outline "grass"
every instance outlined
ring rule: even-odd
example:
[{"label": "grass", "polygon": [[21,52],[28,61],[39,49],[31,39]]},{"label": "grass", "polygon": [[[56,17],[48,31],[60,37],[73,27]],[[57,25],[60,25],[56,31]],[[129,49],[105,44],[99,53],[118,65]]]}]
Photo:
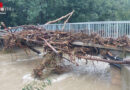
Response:
[{"label": "grass", "polygon": [[45,90],[45,87],[49,85],[51,85],[51,81],[48,79],[44,80],[46,81],[35,81],[35,80],[29,83],[22,88],[22,90]]}]

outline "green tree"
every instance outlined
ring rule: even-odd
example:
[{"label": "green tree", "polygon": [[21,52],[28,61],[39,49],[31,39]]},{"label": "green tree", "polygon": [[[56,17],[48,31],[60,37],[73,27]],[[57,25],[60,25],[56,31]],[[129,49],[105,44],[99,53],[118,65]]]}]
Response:
[{"label": "green tree", "polygon": [[[0,21],[2,21],[6,23],[6,25],[11,26],[15,26],[25,24],[35,24],[40,23],[38,24],[43,24],[48,21],[53,20],[62,16],[72,11],[73,10],[75,10],[75,12],[69,21],[72,22],[79,22],[94,21],[119,20],[130,20],[130,0],[79,0],[81,1],[77,0],[2,0],[2,1],[6,7],[11,7],[15,9],[15,11],[11,12],[7,12],[7,14],[5,15],[0,15]],[[62,23],[63,21],[59,22]]]}]

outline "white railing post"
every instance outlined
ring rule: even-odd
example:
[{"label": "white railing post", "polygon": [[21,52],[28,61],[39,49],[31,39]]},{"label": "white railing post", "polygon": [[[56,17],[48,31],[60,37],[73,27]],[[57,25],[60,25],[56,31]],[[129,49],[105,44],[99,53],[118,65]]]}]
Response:
[{"label": "white railing post", "polygon": [[69,22],[69,33],[71,29],[70,26],[71,24]]},{"label": "white railing post", "polygon": [[119,32],[118,34],[118,21],[116,25],[117,26],[116,29],[117,35],[117,39],[119,35],[118,36]]},{"label": "white railing post", "polygon": [[90,23],[88,23],[88,24],[89,36],[90,34]]}]

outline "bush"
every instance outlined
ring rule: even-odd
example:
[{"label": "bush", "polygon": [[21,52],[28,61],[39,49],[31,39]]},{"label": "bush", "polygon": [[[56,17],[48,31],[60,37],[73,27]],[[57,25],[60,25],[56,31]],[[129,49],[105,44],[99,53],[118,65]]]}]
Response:
[{"label": "bush", "polygon": [[46,81],[35,81],[35,80],[25,85],[23,89],[22,87],[22,90],[45,90],[45,87],[49,85],[51,85],[51,81],[48,79],[44,80]]}]

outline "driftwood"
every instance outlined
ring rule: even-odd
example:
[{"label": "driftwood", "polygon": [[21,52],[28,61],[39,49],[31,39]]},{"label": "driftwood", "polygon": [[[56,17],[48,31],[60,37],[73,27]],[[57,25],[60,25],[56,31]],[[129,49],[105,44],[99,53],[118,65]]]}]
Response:
[{"label": "driftwood", "polygon": [[104,59],[98,58],[94,58],[90,56],[78,56],[78,58],[82,58],[87,60],[98,61],[110,63],[115,64],[130,64],[130,60],[121,61],[117,61]]},{"label": "driftwood", "polygon": [[69,16],[64,23],[63,28],[62,26],[62,31],[63,31],[66,24],[69,20],[72,15],[73,15],[74,11],[74,9],[70,14]]},{"label": "driftwood", "polygon": [[69,16],[69,19],[71,17],[74,11],[73,9],[73,11],[64,16],[61,17],[55,20],[51,21],[50,21],[43,25],[47,25],[50,24],[55,23]]},{"label": "driftwood", "polygon": [[[90,34],[92,35],[85,34],[81,32],[82,33],[75,33],[56,31],[57,32],[42,30],[38,28],[32,29],[34,28],[29,26],[29,28],[26,26],[24,26],[22,27],[26,29],[20,32],[8,33],[4,36],[3,36],[5,43],[5,48],[8,48],[18,46],[28,46],[26,47],[32,49],[29,47],[33,46],[32,44],[44,46],[44,49],[48,51],[53,51],[58,54],[60,52],[65,53],[72,56],[72,54],[73,50],[75,55],[80,54],[84,54],[82,55],[89,54],[99,54],[99,47],[96,47],[92,45],[96,45],[101,46],[107,47],[107,49],[112,48],[110,47],[117,48],[127,48],[127,52],[130,46],[130,40],[125,36],[122,37],[117,39],[107,38],[102,38],[98,35],[95,33]],[[77,46],[73,44],[75,41],[79,41],[85,43],[89,43],[87,44],[91,46],[86,46],[88,47],[81,45],[83,46]],[[31,45],[28,47],[29,43]],[[91,45],[92,46],[94,47],[92,49]],[[39,53],[38,51],[37,53]]]},{"label": "driftwood", "polygon": [[[85,46],[80,46],[74,45],[72,44],[76,41],[79,41],[93,45],[94,44],[106,47],[113,47],[118,48],[116,47],[125,48],[129,48],[130,46],[130,40],[125,36],[122,37],[117,39],[107,38],[103,38],[98,35],[99,34],[93,33],[90,35],[82,33],[75,33],[59,31],[47,31],[43,29],[39,28],[35,26],[29,26],[29,28],[26,24],[25,26],[21,26],[23,27],[23,31],[19,32],[8,33],[4,36],[5,45],[5,49],[15,47],[25,48],[29,48],[30,49],[38,54],[42,53],[41,52],[33,48],[35,47],[32,47],[38,45],[43,46],[44,51],[46,51],[47,55],[43,58],[43,62],[41,62],[41,65],[34,69],[34,74],[36,77],[40,77],[46,73],[42,72],[44,69],[48,69],[51,70],[47,73],[55,72],[60,73],[66,71],[67,69],[62,63],[64,59],[65,59],[74,64],[78,66],[78,65],[75,60],[75,57],[80,58],[87,59],[85,60],[100,61],[109,63],[120,64],[130,64],[130,61],[126,60],[127,61],[116,61],[99,58],[94,58],[92,57],[91,56],[96,55],[101,55],[104,57],[109,54],[111,57],[112,55],[108,49],[107,53],[105,49],[99,50],[101,49],[97,47]],[[65,54],[66,54],[70,57],[69,59],[63,56]],[[90,56],[90,57],[86,56],[86,55],[90,55]],[[49,59],[47,59],[48,57],[49,54]]]},{"label": "driftwood", "polygon": [[43,38],[43,39],[48,46],[57,54],[58,54],[58,52],[52,45],[48,43],[46,39]]}]

